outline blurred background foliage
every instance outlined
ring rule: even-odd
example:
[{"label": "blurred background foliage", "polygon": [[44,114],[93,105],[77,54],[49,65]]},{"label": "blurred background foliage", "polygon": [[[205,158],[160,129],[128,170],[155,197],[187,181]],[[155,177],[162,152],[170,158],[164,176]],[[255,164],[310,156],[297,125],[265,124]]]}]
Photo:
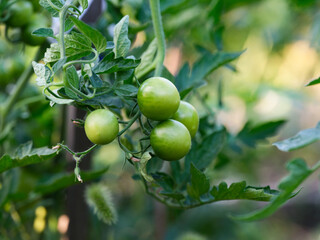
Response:
[{"label": "blurred background foliage", "polygon": [[[250,184],[275,187],[281,177],[286,174],[285,163],[294,157],[304,157],[310,166],[319,159],[320,152],[318,143],[292,153],[281,153],[270,143],[292,136],[301,129],[314,127],[320,119],[320,86],[303,87],[308,81],[318,76],[320,69],[319,53],[320,43],[320,16],[318,11],[320,0],[238,0],[160,0],[167,46],[165,65],[174,76],[185,62],[194,63],[201,52],[230,51],[246,50],[239,59],[210,75],[208,86],[200,88],[199,92],[205,96],[208,108],[201,106],[196,96],[188,100],[193,102],[202,116],[209,110],[214,112],[216,121],[223,124],[235,136],[249,120],[253,125],[272,120],[283,120],[287,121],[277,136],[253,148],[243,147],[241,153],[233,153],[229,156],[219,156],[219,161],[228,161],[220,167],[209,167],[206,173],[216,184],[223,180],[227,182],[246,180]],[[308,179],[300,193],[273,216],[263,221],[247,223],[236,222],[228,218],[229,214],[241,213],[260,207],[260,203],[232,201],[211,204],[183,212],[165,208],[146,195],[141,184],[132,180],[133,168],[124,164],[124,157],[117,144],[100,147],[93,157],[92,168],[98,170],[110,166],[109,171],[99,180],[111,190],[118,215],[117,224],[108,226],[91,213],[90,218],[90,239],[156,239],[178,240],[227,239],[297,239],[320,239],[320,198],[317,174]],[[64,157],[60,157],[43,163],[13,170],[2,176],[2,184],[7,179],[13,179],[11,189],[15,202],[5,202],[0,217],[0,239],[67,239],[66,233],[69,220],[65,210],[65,197],[66,189],[39,196],[29,195],[37,184],[46,180],[54,173],[64,172],[67,165]],[[51,146],[63,139],[63,108],[51,108],[36,86],[30,83],[21,98],[34,97],[30,104],[12,109],[11,116],[18,124],[11,133],[9,144],[13,146],[33,140],[35,147]],[[133,43],[132,54],[139,57],[154,37],[147,0],[105,0],[106,9],[95,25],[110,41],[113,27],[125,14],[130,16],[130,35]],[[0,26],[1,34],[0,47],[1,61],[8,61],[13,54],[26,67],[31,61],[36,48],[19,44],[12,45],[4,37],[4,26]],[[4,99],[10,91],[12,83],[1,85],[0,99]],[[222,88],[223,98],[218,93],[217,88]],[[0,66],[9,69],[10,62]]]}]

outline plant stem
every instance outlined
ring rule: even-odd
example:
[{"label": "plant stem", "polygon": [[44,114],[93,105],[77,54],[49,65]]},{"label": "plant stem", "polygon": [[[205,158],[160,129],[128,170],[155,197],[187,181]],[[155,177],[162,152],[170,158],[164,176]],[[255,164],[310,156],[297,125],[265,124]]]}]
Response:
[{"label": "plant stem", "polygon": [[139,110],[132,119],[128,122],[126,127],[121,131],[118,133],[118,136],[120,136],[131,127],[134,122],[139,118],[140,114]]},{"label": "plant stem", "polygon": [[[2,113],[0,124],[0,131],[3,130],[5,123],[6,118],[10,110],[11,110],[17,99],[25,88],[30,78],[33,73],[33,68],[31,64],[24,70],[24,71],[20,77],[19,78],[15,87],[4,106]],[[47,42],[39,47],[38,51],[35,56],[34,61],[38,61],[42,58],[44,53],[47,46]]]},{"label": "plant stem", "polygon": [[157,58],[156,56],[157,63],[155,72],[154,76],[160,76],[162,72],[163,64],[165,56],[165,37],[162,24],[161,13],[160,8],[160,4],[159,0],[149,0],[150,4],[151,12],[152,19],[154,28],[155,36],[157,39],[158,48],[157,53]]},{"label": "plant stem", "polygon": [[64,39],[65,25],[65,21],[66,15],[68,11],[69,5],[65,5],[62,9],[60,13],[59,14],[59,22],[60,26],[59,33],[59,39],[60,55],[60,59],[62,59],[66,57],[66,53]]}]

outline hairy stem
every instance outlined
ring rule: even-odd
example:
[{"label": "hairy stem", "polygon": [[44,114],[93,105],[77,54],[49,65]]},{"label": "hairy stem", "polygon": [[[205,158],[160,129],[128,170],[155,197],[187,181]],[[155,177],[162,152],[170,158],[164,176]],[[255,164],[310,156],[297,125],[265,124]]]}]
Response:
[{"label": "hairy stem", "polygon": [[157,39],[157,43],[158,47],[156,61],[157,61],[156,68],[154,76],[160,76],[162,71],[164,59],[165,57],[165,37],[163,29],[162,22],[160,7],[160,3],[159,0],[149,0],[150,4],[152,19],[154,28],[155,36]]}]

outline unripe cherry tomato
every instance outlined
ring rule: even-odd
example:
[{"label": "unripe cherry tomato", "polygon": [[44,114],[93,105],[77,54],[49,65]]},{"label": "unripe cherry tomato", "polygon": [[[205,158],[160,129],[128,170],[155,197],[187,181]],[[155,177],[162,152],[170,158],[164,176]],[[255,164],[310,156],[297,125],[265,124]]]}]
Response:
[{"label": "unripe cherry tomato", "polygon": [[85,132],[89,140],[93,143],[101,145],[107,144],[111,142],[116,138],[119,131],[119,126],[118,121],[115,115],[110,111],[106,109],[97,109],[99,110],[95,110],[88,115],[85,121]]},{"label": "unripe cherry tomato", "polygon": [[180,96],[178,91],[174,84],[168,80],[164,78],[160,77],[152,77],[143,82],[139,88],[137,97],[139,108],[143,115],[150,119],[159,121],[168,119],[173,116],[173,115],[178,109],[180,102]]},{"label": "unripe cherry tomato", "polygon": [[186,126],[189,131],[192,138],[194,137],[198,129],[199,125],[199,117],[197,112],[195,108],[189,103],[184,101],[180,101],[180,105],[177,112],[173,115],[172,119],[176,120],[182,123]]},{"label": "unripe cherry tomato", "polygon": [[175,120],[171,119],[164,121],[157,125],[152,131],[150,137],[150,142],[153,149],[156,155],[161,159],[171,161],[178,160],[184,157],[189,151],[191,147],[191,137],[187,128],[181,123]]}]

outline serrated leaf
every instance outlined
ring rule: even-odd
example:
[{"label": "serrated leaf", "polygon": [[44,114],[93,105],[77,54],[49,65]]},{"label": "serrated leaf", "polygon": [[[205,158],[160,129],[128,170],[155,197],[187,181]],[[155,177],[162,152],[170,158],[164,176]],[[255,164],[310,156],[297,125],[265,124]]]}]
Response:
[{"label": "serrated leaf", "polygon": [[[79,183],[78,181],[75,181],[75,176],[73,172],[69,173],[66,173],[56,174],[44,181],[42,179],[35,187],[34,192],[43,195],[52,193]],[[82,171],[81,172],[81,177],[84,182],[89,181],[98,178],[108,171],[109,167],[100,170]]]},{"label": "serrated leaf", "polygon": [[[65,34],[65,39],[66,57],[68,57],[68,60],[77,59],[78,59],[87,55],[91,53],[92,52],[91,47],[91,41],[86,36],[79,33],[73,32],[69,33],[71,34]],[[57,62],[56,61],[60,60],[60,48],[58,44],[59,43],[52,43],[49,49],[48,47],[45,53],[44,60],[45,63]]]},{"label": "serrated leaf", "polygon": [[213,186],[212,191],[211,189],[210,194],[214,197],[214,201],[228,200],[245,199],[259,201],[269,201],[275,196],[278,194],[278,191],[272,190],[271,191],[270,187],[258,188],[247,186],[245,181],[241,181],[241,182],[232,183],[228,188],[228,186],[225,182],[221,182],[218,186]]},{"label": "serrated leaf", "polygon": [[52,76],[52,72],[51,71],[46,65],[33,61],[32,64],[34,71],[37,77],[36,80],[37,85],[40,86],[44,86],[48,83],[49,83]]},{"label": "serrated leaf", "polygon": [[234,60],[240,56],[243,52],[244,51],[240,52],[230,53],[222,52],[218,52],[214,54],[209,53],[205,54],[197,61],[195,63],[190,72],[188,65],[186,64],[182,67],[178,74],[176,78],[175,83],[180,93],[182,99],[193,89],[202,86],[204,83],[204,78],[216,69]]},{"label": "serrated leaf", "polygon": [[88,0],[78,0],[83,10],[87,9],[88,7]]},{"label": "serrated leaf", "polygon": [[200,142],[193,142],[192,145],[190,152],[187,154],[185,162],[185,167],[186,171],[188,171],[191,163],[193,163],[197,168],[202,169],[206,168],[216,157],[218,154],[222,149],[225,143],[226,139],[226,133],[225,129],[221,129],[223,130],[216,131],[207,136]]},{"label": "serrated leaf", "polygon": [[47,48],[45,54],[44,53],[44,57],[43,61],[46,63],[55,62],[59,60],[60,58],[60,51],[59,44],[57,43],[52,43],[50,46],[50,48]]},{"label": "serrated leaf", "polygon": [[155,38],[149,45],[147,49],[141,56],[141,62],[135,70],[135,74],[137,75],[152,63],[154,59],[157,49],[157,39]]},{"label": "serrated leaf", "polygon": [[89,38],[96,48],[99,53],[100,53],[106,50],[107,42],[104,36],[97,30],[86,24],[80,20],[75,17],[71,16],[70,18],[72,22],[73,22],[80,32],[84,34],[87,38]]},{"label": "serrated leaf", "polygon": [[286,122],[285,120],[281,120],[277,121],[272,121],[264,123],[258,125],[253,127],[251,123],[249,122],[246,123],[242,130],[238,133],[237,138],[250,147],[255,147],[257,142],[257,141],[261,141],[266,139],[267,138],[275,135],[278,131]]},{"label": "serrated leaf", "polygon": [[[48,1],[49,0],[40,0],[39,3],[40,5],[48,11],[50,12],[53,17],[59,17],[59,12],[53,8],[51,6]],[[54,4],[56,7],[61,8],[63,7],[63,3],[62,5],[61,1],[57,0],[51,0],[52,4]]]},{"label": "serrated leaf", "polygon": [[274,198],[270,204],[259,210],[246,214],[237,216],[233,216],[234,219],[244,221],[253,221],[262,219],[267,217],[274,213],[277,209],[281,207],[285,202],[291,198],[293,193],[295,189],[299,187],[301,183],[315,171],[320,168],[320,161],[310,169],[308,167],[303,159],[296,159],[291,161],[287,164],[287,168],[290,174],[282,179],[279,184],[279,189],[282,190],[279,195]]},{"label": "serrated leaf", "polygon": [[50,28],[39,28],[35,30],[32,32],[32,36],[33,35],[40,37],[48,37],[55,38],[53,30]]},{"label": "serrated leaf", "polygon": [[98,217],[100,219],[106,223],[110,225],[116,222],[118,218],[116,210],[114,206],[114,205],[111,192],[105,185],[101,184],[95,184],[87,187],[85,191],[85,195],[87,204],[92,208],[94,212]]},{"label": "serrated leaf", "polygon": [[32,149],[32,144],[30,141],[29,143],[23,144],[18,147],[13,155],[5,154],[0,158],[0,173],[1,173],[15,167],[21,167],[26,166],[32,164],[39,163],[52,158],[57,155],[58,151],[56,150],[50,149],[45,147],[41,148]]},{"label": "serrated leaf", "polygon": [[302,148],[320,140],[320,121],[317,126],[314,128],[306,129],[301,131],[296,135],[295,136],[282,141],[277,142],[272,145],[276,146],[279,150],[287,152],[301,148]]},{"label": "serrated leaf", "polygon": [[320,76],[319,78],[312,80],[308,83],[304,86],[310,86],[318,84],[320,84]]},{"label": "serrated leaf", "polygon": [[138,88],[132,85],[127,84],[125,85],[121,85],[115,89],[115,94],[119,96],[125,97],[129,97],[136,96],[138,91]]},{"label": "serrated leaf", "polygon": [[205,174],[195,167],[193,163],[192,162],[190,170],[191,180],[191,184],[188,184],[187,189],[189,195],[195,199],[200,199],[200,196],[208,192],[210,187],[210,183]]},{"label": "serrated leaf", "polygon": [[130,16],[126,15],[117,23],[114,29],[114,38],[113,36],[114,47],[113,52],[114,50],[115,56],[116,58],[123,57],[125,57],[130,49],[131,43],[128,37],[128,33],[129,17]]},{"label": "serrated leaf", "polygon": [[98,74],[103,74],[112,73],[120,71],[125,71],[136,68],[139,64],[140,60],[129,59],[125,59],[121,57],[115,59],[115,55],[114,52],[111,52],[103,58],[94,68],[93,71]]}]

